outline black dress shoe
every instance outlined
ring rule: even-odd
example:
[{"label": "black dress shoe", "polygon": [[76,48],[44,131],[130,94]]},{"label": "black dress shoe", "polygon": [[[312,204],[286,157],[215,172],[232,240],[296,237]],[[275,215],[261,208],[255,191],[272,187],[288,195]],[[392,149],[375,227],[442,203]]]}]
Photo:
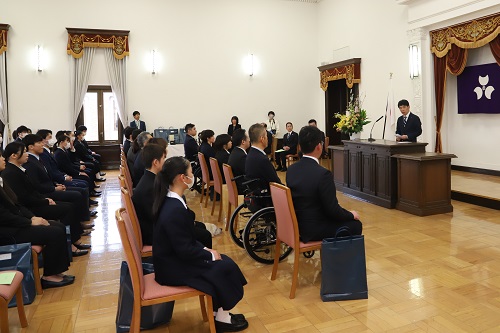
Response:
[{"label": "black dress shoe", "polygon": [[283,168],[280,166],[279,166],[274,170],[279,171],[281,171]]},{"label": "black dress shoe", "polygon": [[74,257],[78,257],[81,256],[86,255],[88,254],[88,250],[84,250],[78,249],[77,250],[72,252],[72,256]]},{"label": "black dress shoe", "polygon": [[97,182],[103,182],[107,180],[104,178],[98,178],[94,180]]},{"label": "black dress shoe", "polygon": [[94,189],[100,188],[102,186],[98,185],[94,185]]},{"label": "black dress shoe", "polygon": [[85,231],[80,235],[83,236],[88,236],[92,233],[89,231]]},{"label": "black dress shoe", "polygon": [[89,199],[89,206],[97,206],[99,202],[95,200]]},{"label": "black dress shoe", "polygon": [[89,194],[89,196],[93,197],[97,197],[101,196],[101,193],[99,192],[91,191]]},{"label": "black dress shoe", "polygon": [[74,279],[68,279],[65,277],[63,277],[62,281],[59,282],[49,281],[42,278],[41,280],[42,288],[44,289],[60,287],[72,284],[74,283]]},{"label": "black dress shoe", "polygon": [[92,211],[88,213],[90,214],[90,217],[94,217],[99,213],[96,211]]},{"label": "black dress shoe", "polygon": [[235,316],[231,316],[231,323],[225,323],[215,320],[215,325],[217,333],[218,332],[236,332],[241,331],[247,328],[248,327],[248,323],[245,319],[241,320],[237,320],[236,321]]},{"label": "black dress shoe", "polygon": [[107,174],[104,172],[100,172],[100,176],[104,176]]},{"label": "black dress shoe", "polygon": [[77,249],[82,250],[86,250],[91,248],[91,245],[89,244],[85,244],[79,243],[81,244],[73,244]]},{"label": "black dress shoe", "polygon": [[286,172],[287,170],[287,168],[285,167],[284,168],[283,167],[281,171],[283,172]]},{"label": "black dress shoe", "polygon": [[94,224],[82,224],[82,228],[85,230],[88,229],[92,229],[94,226]]},{"label": "black dress shoe", "polygon": [[73,281],[75,280],[75,276],[71,275],[69,275],[61,274],[60,276],[64,278],[62,279],[65,279]]}]

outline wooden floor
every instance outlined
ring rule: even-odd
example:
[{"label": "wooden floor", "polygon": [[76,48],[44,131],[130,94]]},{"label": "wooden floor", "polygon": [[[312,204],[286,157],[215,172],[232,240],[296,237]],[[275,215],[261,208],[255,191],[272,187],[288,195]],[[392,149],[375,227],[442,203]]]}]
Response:
[{"label": "wooden floor", "polygon": [[452,170],[451,175],[451,180],[452,190],[472,194],[478,196],[499,200],[500,200],[500,177],[491,175],[486,175],[462,171]]},{"label": "wooden floor", "polygon": [[[250,324],[246,332],[491,332],[500,332],[500,216],[497,211],[453,201],[454,213],[419,218],[396,210],[389,210],[338,194],[339,201],[345,208],[357,210],[363,219],[366,247],[369,299],[361,300],[323,303],[319,296],[321,278],[319,254],[310,259],[301,258],[298,289],[295,300],[288,299],[292,266],[290,261],[281,262],[277,281],[270,281],[271,267],[256,263],[241,249],[234,245],[226,233],[214,238],[214,248],[229,255],[239,264],[249,283],[245,288],[245,296],[234,311],[244,313]],[[113,213],[121,205],[116,171],[108,173],[99,207],[99,217],[95,220],[96,228],[89,240],[93,244],[90,256],[76,258],[69,272],[77,276],[76,284],[63,288],[46,290],[42,296],[38,296],[33,304],[26,306],[29,328],[20,329],[16,309],[9,310],[11,332],[75,332],[98,333],[115,332],[115,320],[118,296],[119,270],[123,255]],[[208,325],[202,322],[198,301],[194,299],[176,302],[173,317],[170,324],[159,327],[150,332],[208,332]],[[210,216],[210,210],[200,208],[198,193],[190,192],[187,196],[189,206],[196,211],[198,220],[214,222],[215,218]]]}]

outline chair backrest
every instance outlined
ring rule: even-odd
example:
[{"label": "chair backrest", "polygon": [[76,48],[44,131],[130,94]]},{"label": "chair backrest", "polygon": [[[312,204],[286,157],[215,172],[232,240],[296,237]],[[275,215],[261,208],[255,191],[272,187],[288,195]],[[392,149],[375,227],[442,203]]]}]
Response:
[{"label": "chair backrest", "polygon": [[222,185],[223,183],[221,173],[217,159],[210,157],[210,163],[213,177],[214,185],[214,189],[216,193],[222,194]]},{"label": "chair backrest", "polygon": [[324,146],[324,150],[328,151],[327,150],[329,145],[329,138],[327,135],[325,138]]},{"label": "chair backrest", "polygon": [[203,153],[199,152],[198,154],[198,158],[199,162],[202,172],[202,179],[204,183],[209,184],[210,182],[210,177],[208,169],[205,158]]},{"label": "chair backrest", "polygon": [[125,178],[126,187],[129,191],[132,196],[133,192],[133,182],[126,162],[125,165],[126,166],[120,166],[120,171],[121,173]]},{"label": "chair backrest", "polygon": [[121,191],[122,203],[127,210],[135,236],[137,240],[139,248],[141,249],[143,248],[142,235],[139,222],[133,202],[130,194],[128,190],[122,187],[121,186]]},{"label": "chair backrest", "polygon": [[125,208],[119,208],[115,214],[117,225],[124,250],[126,259],[131,277],[134,295],[134,299],[140,299],[144,294],[144,287],[143,278],[142,261],[139,246],[136,240],[128,212]]},{"label": "chair backrest", "polygon": [[299,234],[298,225],[294,208],[290,189],[283,185],[277,183],[271,182],[270,185],[271,196],[275,212],[277,224],[277,237],[285,243],[295,249],[299,247]]},{"label": "chair backrest", "polygon": [[120,183],[120,187],[122,187],[126,189],[128,189],[126,182],[125,177],[124,175],[120,174],[118,177]]},{"label": "chair backrest", "polygon": [[229,165],[224,163],[223,165],[223,169],[224,177],[226,181],[228,194],[228,199],[229,203],[235,207],[239,206],[238,205],[238,192],[237,188],[236,181],[232,180],[234,178],[232,170],[232,167]]}]

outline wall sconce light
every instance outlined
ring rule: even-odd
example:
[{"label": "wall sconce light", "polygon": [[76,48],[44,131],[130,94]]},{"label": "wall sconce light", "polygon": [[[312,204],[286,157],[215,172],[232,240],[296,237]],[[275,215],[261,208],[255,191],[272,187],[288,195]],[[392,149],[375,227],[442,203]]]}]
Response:
[{"label": "wall sconce light", "polygon": [[250,65],[249,63],[250,68],[249,72],[249,76],[253,76],[254,74],[254,55],[252,54],[250,54]]},{"label": "wall sconce light", "polygon": [[244,59],[244,60],[243,64],[245,73],[249,75],[251,77],[255,76],[254,75],[258,70],[258,59],[254,56],[253,52],[252,54],[248,54]]},{"label": "wall sconce light", "polygon": [[42,72],[43,70],[43,48],[41,45],[37,45],[36,49],[37,61],[37,70],[38,72]]},{"label": "wall sconce light", "polygon": [[412,79],[416,77],[419,77],[420,73],[420,51],[417,45],[411,44],[409,47],[409,64],[410,78]]},{"label": "wall sconce light", "polygon": [[156,60],[157,62],[156,55],[156,50],[153,49],[151,53],[151,68],[153,76],[155,73],[156,75]]}]

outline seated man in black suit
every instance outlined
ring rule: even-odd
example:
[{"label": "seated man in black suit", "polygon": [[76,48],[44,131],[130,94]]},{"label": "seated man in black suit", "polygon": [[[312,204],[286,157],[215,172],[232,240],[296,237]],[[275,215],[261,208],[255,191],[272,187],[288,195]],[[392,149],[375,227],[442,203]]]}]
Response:
[{"label": "seated man in black suit", "polygon": [[[88,129],[85,125],[82,125],[78,126],[77,131],[81,131],[83,135],[81,142],[84,146],[87,151],[95,160],[99,165],[99,168],[101,168],[101,155],[91,150],[85,138]],[[106,173],[100,171],[100,176],[104,176]]]},{"label": "seated man in black suit", "polygon": [[[324,132],[320,130],[322,138],[323,146],[323,155],[327,155],[327,147],[325,145],[325,136]],[[310,119],[308,123],[309,126],[312,126],[317,127],[317,123],[315,119]]]},{"label": "seated man in black suit", "polygon": [[345,210],[339,204],[336,195],[336,190],[331,172],[319,165],[318,159],[322,153],[321,131],[317,128],[312,126],[304,126],[299,133],[299,142],[304,157],[289,167],[286,177],[286,185],[290,188],[299,228],[300,237],[303,242],[318,241],[328,237],[334,237],[340,227],[347,226],[353,235],[358,235],[362,233],[362,224],[359,220],[358,212]]},{"label": "seated man in black suit", "polygon": [[249,129],[249,137],[252,145],[248,153],[245,164],[246,177],[248,180],[257,179],[255,187],[269,192],[269,183],[271,182],[282,183],[273,166],[265,154],[264,150],[268,143],[268,138],[266,129],[262,124],[258,123],[253,125]]},{"label": "seated man in black suit", "polygon": [[276,158],[277,167],[276,171],[287,171],[286,160],[287,155],[293,155],[297,154],[298,137],[297,133],[293,131],[293,125],[291,122],[287,122],[286,125],[287,132],[283,138],[283,151],[275,154]]},{"label": "seated man in black suit", "polygon": [[272,132],[268,130],[267,125],[266,123],[262,123],[262,124],[266,130],[267,133],[268,143],[264,150],[265,153],[267,154],[271,154],[272,152],[272,145],[274,136],[273,136]]},{"label": "seated man in black suit", "polygon": [[416,142],[417,138],[422,133],[421,122],[418,116],[410,112],[410,107],[408,101],[403,99],[398,102],[398,107],[403,115],[397,119],[396,136],[396,141],[403,141]]},{"label": "seated man in black suit", "polygon": [[[250,146],[250,140],[245,130],[243,129],[238,129],[233,132],[232,140],[233,144],[233,148],[229,157],[228,162],[232,169],[234,177],[241,176],[245,176],[245,166],[246,162],[247,152]],[[242,184],[245,178],[244,177],[240,177],[236,179],[237,190],[239,194],[243,194],[245,189]]]},{"label": "seated man in black suit", "polygon": [[[137,215],[141,229],[143,244],[148,245],[153,245],[153,240],[154,220],[151,199],[154,193],[154,182],[157,173],[161,171],[166,158],[166,150],[167,146],[165,140],[161,139],[165,142],[164,145],[151,143],[144,147],[142,157],[146,168],[145,172],[134,191],[132,199]],[[195,238],[208,248],[212,248],[212,238],[210,233],[206,228],[204,224],[200,222],[195,222]],[[190,214],[195,214],[190,209]]]},{"label": "seated man in black suit", "polygon": [[[16,133],[14,139],[16,141],[20,142],[25,136],[29,134],[29,130],[26,126],[22,125],[18,127],[15,132]],[[14,134],[13,135],[14,137]]]},{"label": "seated man in black suit", "polygon": [[185,127],[186,136],[184,144],[185,156],[185,158],[192,162],[196,161],[198,156],[199,147],[197,141],[197,130],[195,125],[191,123],[187,123]]},{"label": "seated man in black suit", "polygon": [[123,151],[125,155],[126,156],[130,148],[133,141],[132,136],[133,128],[129,126],[128,126],[124,129],[123,133],[125,138],[125,140],[123,144]]}]

